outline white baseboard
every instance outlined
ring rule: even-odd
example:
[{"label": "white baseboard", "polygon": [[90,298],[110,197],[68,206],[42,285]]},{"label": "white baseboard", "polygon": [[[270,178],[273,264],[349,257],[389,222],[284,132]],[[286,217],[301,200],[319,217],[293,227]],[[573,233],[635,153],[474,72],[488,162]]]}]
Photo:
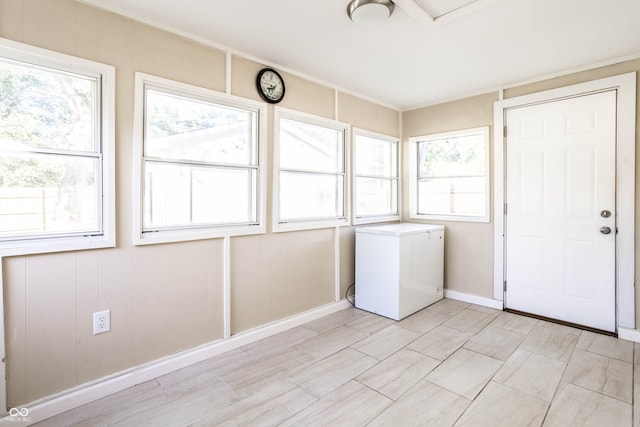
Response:
[{"label": "white baseboard", "polygon": [[478,305],[498,310],[504,310],[503,301],[501,301],[460,292],[446,289],[444,289],[444,297],[447,298]]},{"label": "white baseboard", "polygon": [[139,384],[194,364],[223,353],[251,343],[344,309],[352,306],[347,300],[332,303],[247,331],[240,333],[229,338],[213,342],[170,356],[137,366],[64,391],[25,405],[21,405],[20,409],[27,408],[28,416],[18,418],[8,415],[0,419],[0,423],[15,421],[20,421],[21,426],[30,425]]},{"label": "white baseboard", "polygon": [[638,329],[634,329],[622,328],[618,327],[618,338],[638,343],[640,343],[640,332]]}]

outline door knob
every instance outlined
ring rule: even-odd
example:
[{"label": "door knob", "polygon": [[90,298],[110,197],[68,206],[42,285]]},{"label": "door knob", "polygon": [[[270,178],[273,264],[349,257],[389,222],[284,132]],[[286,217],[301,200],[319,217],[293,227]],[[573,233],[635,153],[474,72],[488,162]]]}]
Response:
[{"label": "door knob", "polygon": [[602,210],[601,213],[601,217],[605,218],[609,218],[611,215],[611,211],[607,210]]},{"label": "door knob", "polygon": [[611,228],[607,226],[604,226],[600,228],[600,232],[603,234],[610,234],[611,232]]}]

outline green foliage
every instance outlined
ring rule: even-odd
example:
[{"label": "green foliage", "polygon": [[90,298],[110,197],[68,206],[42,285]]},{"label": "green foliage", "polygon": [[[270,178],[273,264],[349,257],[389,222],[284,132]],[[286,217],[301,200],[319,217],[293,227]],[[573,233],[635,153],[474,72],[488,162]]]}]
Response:
[{"label": "green foliage", "polygon": [[[0,149],[21,150],[26,147],[66,150],[92,150],[94,142],[93,127],[93,96],[92,81],[83,77],[0,61]],[[0,153],[0,187],[52,187],[59,186],[64,175],[63,167],[52,164],[45,164],[32,158],[14,156],[10,152]]]},{"label": "green foliage", "polygon": [[50,167],[41,169],[35,159],[23,159],[12,157],[0,157],[0,187],[33,188],[42,188],[55,186],[60,180],[63,174],[61,168]]},{"label": "green foliage", "polygon": [[227,110],[205,102],[201,102],[164,93],[153,91],[147,91],[147,132],[149,137],[160,137],[176,135],[208,129],[233,123],[239,120],[237,116]]},{"label": "green foliage", "polygon": [[420,176],[464,176],[480,174],[484,173],[484,144],[474,135],[467,137],[460,137],[447,139],[428,141],[420,143],[419,160]]},{"label": "green foliage", "polygon": [[43,147],[63,149],[86,149],[91,146],[93,114],[92,109],[93,96],[91,80],[71,75],[9,64],[0,63],[0,138],[17,142],[35,147]]}]

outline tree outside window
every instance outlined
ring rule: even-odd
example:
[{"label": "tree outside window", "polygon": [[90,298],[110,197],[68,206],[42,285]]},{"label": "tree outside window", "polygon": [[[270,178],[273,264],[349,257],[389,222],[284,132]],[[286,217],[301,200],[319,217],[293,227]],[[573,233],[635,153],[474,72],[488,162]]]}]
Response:
[{"label": "tree outside window", "polygon": [[102,229],[100,214],[102,193],[100,177],[101,160],[99,87],[101,82],[96,78],[8,60],[0,60],[0,240],[77,233],[85,234],[100,233]]},{"label": "tree outside window", "polygon": [[412,207],[411,216],[415,218],[426,218],[474,221],[488,221],[489,210],[488,141],[488,127],[410,138],[412,161],[411,203]]}]

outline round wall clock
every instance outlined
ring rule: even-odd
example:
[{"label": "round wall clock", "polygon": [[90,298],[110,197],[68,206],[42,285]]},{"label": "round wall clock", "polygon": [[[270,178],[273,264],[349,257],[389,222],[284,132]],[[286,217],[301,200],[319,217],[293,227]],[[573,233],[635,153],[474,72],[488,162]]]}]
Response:
[{"label": "round wall clock", "polygon": [[270,68],[264,68],[257,75],[256,83],[258,91],[263,100],[270,103],[278,103],[283,99],[285,92],[285,86],[284,81],[278,72]]}]

